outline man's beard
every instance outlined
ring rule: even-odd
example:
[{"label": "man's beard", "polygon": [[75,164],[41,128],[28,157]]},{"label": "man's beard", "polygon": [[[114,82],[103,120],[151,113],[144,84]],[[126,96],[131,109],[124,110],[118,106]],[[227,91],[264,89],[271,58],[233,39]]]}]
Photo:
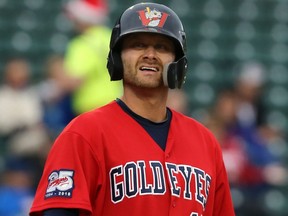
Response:
[{"label": "man's beard", "polygon": [[123,79],[124,83],[138,87],[149,88],[156,88],[164,85],[162,74],[159,73],[161,72],[154,72],[158,74],[156,74],[152,76],[141,76],[141,71],[136,71],[136,73],[128,63],[127,67],[127,71],[125,72],[124,73]]}]

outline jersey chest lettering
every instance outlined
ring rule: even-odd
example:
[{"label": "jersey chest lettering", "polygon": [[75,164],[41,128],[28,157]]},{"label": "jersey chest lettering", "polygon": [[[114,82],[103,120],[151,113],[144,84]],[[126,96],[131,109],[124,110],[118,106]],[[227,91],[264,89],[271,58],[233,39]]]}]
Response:
[{"label": "jersey chest lettering", "polygon": [[188,165],[169,163],[165,163],[164,168],[161,162],[157,161],[151,161],[147,162],[143,161],[138,161],[136,162],[129,162],[124,165],[121,165],[111,168],[109,173],[110,183],[111,201],[116,204],[127,198],[132,198],[136,196],[148,195],[164,195],[170,190],[172,196],[173,196],[189,200],[194,200],[201,204],[205,208],[209,193],[212,178],[201,169]]}]

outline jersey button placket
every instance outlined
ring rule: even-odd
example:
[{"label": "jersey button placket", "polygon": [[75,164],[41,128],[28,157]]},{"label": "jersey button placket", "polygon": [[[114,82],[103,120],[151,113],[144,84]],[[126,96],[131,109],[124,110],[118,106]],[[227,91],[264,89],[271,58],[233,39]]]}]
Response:
[{"label": "jersey button placket", "polygon": [[176,201],[174,199],[172,202],[172,207],[175,208],[176,206]]}]

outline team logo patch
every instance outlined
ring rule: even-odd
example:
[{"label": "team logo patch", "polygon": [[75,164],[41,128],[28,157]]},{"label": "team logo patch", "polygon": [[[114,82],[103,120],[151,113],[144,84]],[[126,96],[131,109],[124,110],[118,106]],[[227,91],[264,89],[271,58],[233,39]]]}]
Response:
[{"label": "team logo patch", "polygon": [[73,178],[74,174],[74,171],[70,170],[58,170],[51,172],[51,173],[48,178],[48,185],[46,191],[45,198],[58,197],[64,197],[68,198],[72,197],[72,192],[74,188],[74,182]]},{"label": "team logo patch", "polygon": [[144,26],[153,27],[158,27],[162,28],[164,25],[166,21],[168,16],[169,16],[167,13],[161,12],[155,9],[152,10],[148,7],[145,8],[147,9],[140,11],[138,11],[140,18],[141,21]]}]

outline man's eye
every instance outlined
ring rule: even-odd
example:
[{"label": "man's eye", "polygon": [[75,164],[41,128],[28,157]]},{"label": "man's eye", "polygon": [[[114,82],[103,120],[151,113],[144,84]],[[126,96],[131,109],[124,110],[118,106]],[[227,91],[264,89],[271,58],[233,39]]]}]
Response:
[{"label": "man's eye", "polygon": [[164,44],[158,44],[155,48],[158,50],[166,51],[170,51],[171,50],[170,47]]},{"label": "man's eye", "polygon": [[155,47],[158,49],[162,49],[163,50],[167,49],[165,45],[161,44],[159,44]]},{"label": "man's eye", "polygon": [[146,46],[144,44],[139,42],[140,43],[135,43],[134,46],[136,48],[142,48]]}]

